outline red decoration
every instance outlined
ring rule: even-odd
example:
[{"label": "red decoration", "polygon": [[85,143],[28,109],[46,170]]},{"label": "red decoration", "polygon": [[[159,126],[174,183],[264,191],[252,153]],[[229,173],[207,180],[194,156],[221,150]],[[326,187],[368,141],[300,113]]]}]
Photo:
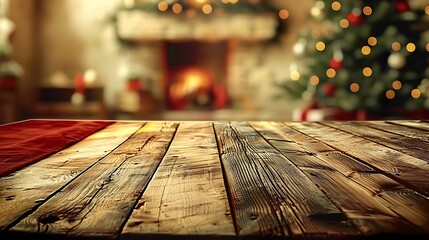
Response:
[{"label": "red decoration", "polygon": [[214,87],[213,85],[213,92],[214,98],[213,105],[214,109],[221,109],[226,107],[228,103],[228,95],[225,87],[219,85],[215,85]]},{"label": "red decoration", "polygon": [[85,83],[84,78],[82,74],[77,74],[74,79],[75,85],[75,92],[78,93],[84,94],[85,88]]},{"label": "red decoration", "polygon": [[13,77],[6,77],[4,78],[0,78],[0,89],[7,89],[12,90],[17,88],[17,79]]},{"label": "red decoration", "polygon": [[395,8],[398,13],[402,13],[405,12],[410,11],[410,6],[407,0],[397,0],[395,6]]},{"label": "red decoration", "polygon": [[326,83],[323,87],[324,92],[327,96],[332,97],[333,97],[337,90],[337,87],[331,83]]},{"label": "red decoration", "polygon": [[329,63],[330,67],[336,70],[341,69],[343,66],[343,61],[338,60],[334,58],[332,59],[331,59]]},{"label": "red decoration", "polygon": [[319,109],[319,105],[315,102],[313,101],[305,107],[300,113],[299,117],[299,121],[305,121],[309,120],[308,117],[309,112],[316,109]]},{"label": "red decoration", "polygon": [[139,79],[132,79],[128,81],[127,88],[130,91],[138,91],[142,89],[141,83]]},{"label": "red decoration", "polygon": [[355,25],[361,25],[363,22],[363,17],[362,15],[355,12],[350,12],[352,13],[349,13],[347,18],[350,24]]}]

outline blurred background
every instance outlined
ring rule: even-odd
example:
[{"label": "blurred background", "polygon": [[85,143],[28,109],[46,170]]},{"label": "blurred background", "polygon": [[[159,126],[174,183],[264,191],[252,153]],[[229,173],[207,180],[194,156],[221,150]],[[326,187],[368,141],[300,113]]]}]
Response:
[{"label": "blurred background", "polygon": [[276,121],[305,120],[427,119],[429,106],[429,0],[382,0],[378,1],[360,0],[304,0],[296,1],[276,0],[69,0],[0,0],[0,124],[31,118],[150,120],[272,120]]}]

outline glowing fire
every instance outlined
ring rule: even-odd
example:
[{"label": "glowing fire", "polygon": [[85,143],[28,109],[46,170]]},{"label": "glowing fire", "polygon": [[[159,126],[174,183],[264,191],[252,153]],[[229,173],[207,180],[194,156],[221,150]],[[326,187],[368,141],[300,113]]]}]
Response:
[{"label": "glowing fire", "polygon": [[194,104],[202,106],[210,104],[212,91],[212,80],[210,74],[201,69],[194,68],[190,68],[182,71],[177,75],[176,81],[170,85],[169,89],[170,95],[174,108],[180,109],[184,109],[188,104]]}]

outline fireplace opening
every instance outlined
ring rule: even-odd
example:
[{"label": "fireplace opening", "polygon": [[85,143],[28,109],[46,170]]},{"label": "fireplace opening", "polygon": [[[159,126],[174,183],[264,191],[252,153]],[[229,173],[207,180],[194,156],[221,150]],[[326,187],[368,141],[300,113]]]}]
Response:
[{"label": "fireplace opening", "polygon": [[228,99],[226,79],[228,67],[228,45],[227,41],[212,42],[194,41],[166,41],[164,47],[165,51],[164,55],[165,59],[164,82],[167,108],[171,110],[209,110],[226,108],[228,104]]}]

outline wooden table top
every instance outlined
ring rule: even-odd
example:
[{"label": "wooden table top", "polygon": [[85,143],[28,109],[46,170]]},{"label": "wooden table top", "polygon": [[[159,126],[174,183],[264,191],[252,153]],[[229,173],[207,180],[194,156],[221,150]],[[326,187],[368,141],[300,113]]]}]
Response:
[{"label": "wooden table top", "polygon": [[79,142],[36,163],[0,179],[0,239],[22,237],[61,237],[122,239],[137,238],[222,238],[252,237],[281,238],[351,238],[387,236],[400,236],[429,239],[429,121],[317,122],[155,122],[117,122]]}]

